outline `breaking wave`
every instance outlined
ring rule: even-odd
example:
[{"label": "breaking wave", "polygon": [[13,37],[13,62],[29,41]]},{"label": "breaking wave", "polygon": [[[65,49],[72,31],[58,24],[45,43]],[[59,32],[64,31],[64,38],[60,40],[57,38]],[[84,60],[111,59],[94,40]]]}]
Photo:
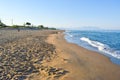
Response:
[{"label": "breaking wave", "polygon": [[100,51],[106,54],[114,57],[118,59],[120,59],[120,51],[116,51],[112,50],[109,46],[97,41],[91,40],[89,38],[83,37],[79,39],[85,42],[86,42],[93,47],[98,49]]}]

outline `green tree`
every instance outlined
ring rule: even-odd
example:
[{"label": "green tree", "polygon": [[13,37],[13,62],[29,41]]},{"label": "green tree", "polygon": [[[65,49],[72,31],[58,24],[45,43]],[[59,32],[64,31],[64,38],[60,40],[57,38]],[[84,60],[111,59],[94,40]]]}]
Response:
[{"label": "green tree", "polygon": [[38,28],[43,29],[45,27],[42,25],[38,25]]},{"label": "green tree", "polygon": [[4,27],[8,27],[3,23],[2,23],[1,19],[0,21],[0,26],[1,28]]},{"label": "green tree", "polygon": [[19,26],[17,25],[13,25],[10,27],[15,28],[19,28]]},{"label": "green tree", "polygon": [[26,25],[30,26],[32,24],[30,22],[26,22]]}]

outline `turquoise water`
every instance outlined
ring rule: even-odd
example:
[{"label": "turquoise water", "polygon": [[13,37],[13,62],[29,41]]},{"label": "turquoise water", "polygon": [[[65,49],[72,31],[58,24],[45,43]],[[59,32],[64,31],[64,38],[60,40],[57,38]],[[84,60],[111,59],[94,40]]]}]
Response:
[{"label": "turquoise water", "polygon": [[109,57],[112,62],[116,64],[120,65],[120,31],[78,31],[68,30],[70,31],[66,31],[65,34],[65,39],[69,42],[77,44],[80,46],[81,46],[90,50],[96,51],[100,53],[100,54],[104,54],[105,56]]}]

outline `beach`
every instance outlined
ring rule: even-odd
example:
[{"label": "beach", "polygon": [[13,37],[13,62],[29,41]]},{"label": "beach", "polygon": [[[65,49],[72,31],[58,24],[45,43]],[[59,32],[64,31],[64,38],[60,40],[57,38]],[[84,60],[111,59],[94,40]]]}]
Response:
[{"label": "beach", "polygon": [[[52,35],[51,34],[50,39],[52,39],[50,43],[53,43],[55,45],[58,50],[57,50],[59,54],[58,54],[60,58],[61,59],[57,59],[57,61],[61,67],[63,67],[69,71],[69,75],[68,73],[66,77],[65,76],[63,80],[119,80],[120,78],[119,73],[120,75],[120,66],[117,65],[112,63],[109,59],[109,58],[106,57],[100,54],[93,51],[88,50],[81,47],[75,44],[70,43],[66,42],[66,41],[63,36],[65,35],[60,33],[58,34]],[[53,64],[53,66],[55,62],[54,60]]]},{"label": "beach", "polygon": [[22,30],[19,32],[16,30],[1,30],[0,33],[0,80],[119,80],[120,78],[120,66],[112,63],[109,59],[103,55],[99,54],[96,52],[88,50],[79,46],[75,44],[69,43],[64,39],[64,35],[62,30]]}]

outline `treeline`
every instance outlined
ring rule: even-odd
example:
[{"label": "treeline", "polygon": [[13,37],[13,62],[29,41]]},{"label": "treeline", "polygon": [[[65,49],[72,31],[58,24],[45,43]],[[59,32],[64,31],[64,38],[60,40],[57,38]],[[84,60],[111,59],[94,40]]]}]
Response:
[{"label": "treeline", "polygon": [[0,28],[4,27],[8,27],[3,23],[1,21],[1,19],[0,22]]},{"label": "treeline", "polygon": [[44,25],[39,25],[37,26],[33,25],[29,22],[27,22],[22,25],[14,25],[10,26],[3,23],[2,22],[0,19],[0,28],[13,28],[18,29],[23,28],[36,29],[45,29],[52,30],[56,30],[56,28],[45,27]]}]

